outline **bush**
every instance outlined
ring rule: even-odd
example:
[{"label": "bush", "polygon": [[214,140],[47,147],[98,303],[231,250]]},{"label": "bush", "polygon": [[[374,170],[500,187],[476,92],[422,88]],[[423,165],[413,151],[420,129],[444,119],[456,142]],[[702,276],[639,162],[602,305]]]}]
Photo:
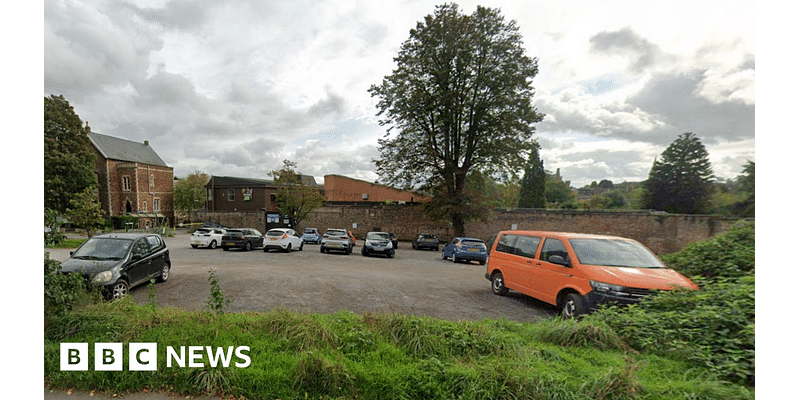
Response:
[{"label": "bush", "polygon": [[72,309],[74,303],[80,296],[86,294],[85,286],[85,282],[80,274],[60,274],[61,264],[56,260],[52,260],[49,253],[45,251],[44,260],[44,295],[45,315],[59,314]]},{"label": "bush", "polygon": [[755,271],[755,223],[741,222],[730,230],[707,240],[691,243],[679,252],[662,256],[662,260],[672,268],[688,276],[721,277],[738,277],[745,276]]}]

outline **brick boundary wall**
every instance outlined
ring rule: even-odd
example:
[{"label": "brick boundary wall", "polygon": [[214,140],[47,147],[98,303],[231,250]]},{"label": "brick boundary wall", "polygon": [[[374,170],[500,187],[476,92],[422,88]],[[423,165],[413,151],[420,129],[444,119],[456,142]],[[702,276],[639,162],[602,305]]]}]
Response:
[{"label": "brick boundary wall", "polygon": [[[640,241],[659,255],[678,251],[689,243],[711,237],[732,228],[741,219],[712,215],[695,215],[671,214],[643,211],[608,211],[511,209],[507,210],[494,210],[487,222],[473,221],[466,223],[466,235],[488,240],[499,231],[514,228],[522,230],[543,230],[603,234],[627,237]],[[421,205],[349,205],[345,206],[325,206],[312,212],[302,223],[305,227],[315,227],[323,231],[329,227],[345,228],[352,231],[356,237],[360,238],[373,229],[394,232],[400,240],[410,241],[419,233],[433,233],[443,241],[451,239],[454,234],[448,222],[432,221],[423,213]]]},{"label": "brick boundary wall", "polygon": [[[543,230],[603,234],[627,237],[640,241],[657,254],[665,254],[678,251],[689,243],[708,238],[729,229],[742,219],[711,215],[695,215],[671,214],[643,211],[610,211],[511,209],[507,210],[494,210],[487,222],[474,221],[466,223],[466,235],[487,240],[500,231],[514,228],[524,230]],[[324,232],[328,228],[350,229],[359,240],[368,232],[374,230],[388,231],[396,234],[401,241],[410,241],[419,233],[433,233],[442,241],[449,241],[453,236],[453,231],[447,222],[430,220],[423,212],[421,205],[367,204],[361,205],[328,205],[311,212],[299,228],[314,227]],[[193,213],[193,220],[218,222],[228,226],[257,228],[263,232],[265,225],[263,213],[209,212],[202,211]]]}]

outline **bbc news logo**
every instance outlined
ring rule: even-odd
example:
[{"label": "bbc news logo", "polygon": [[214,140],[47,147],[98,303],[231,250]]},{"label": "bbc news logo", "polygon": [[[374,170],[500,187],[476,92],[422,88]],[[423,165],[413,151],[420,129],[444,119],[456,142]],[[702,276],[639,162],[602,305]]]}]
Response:
[{"label": "bbc news logo", "polygon": [[[251,362],[249,355],[250,348],[246,346],[230,346],[226,348],[206,346],[181,346],[177,349],[167,345],[165,353],[167,368],[179,367],[200,368],[205,367],[203,355],[207,356],[209,366],[213,368],[219,365],[225,368],[231,367],[231,363],[238,368],[247,368]],[[156,371],[158,363],[158,343],[128,343],[128,371]],[[95,371],[123,371],[123,343],[94,343],[94,349],[93,366]],[[89,371],[89,343],[60,343],[60,367],[62,371]]]}]

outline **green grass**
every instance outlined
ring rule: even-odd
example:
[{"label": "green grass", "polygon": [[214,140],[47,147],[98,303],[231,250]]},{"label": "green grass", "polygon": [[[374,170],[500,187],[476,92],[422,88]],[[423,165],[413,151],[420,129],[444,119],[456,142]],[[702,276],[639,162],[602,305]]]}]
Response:
[{"label": "green grass", "polygon": [[[753,399],[754,389],[725,382],[713,372],[673,359],[630,349],[612,330],[602,325],[570,321],[551,320],[538,324],[516,323],[505,319],[455,322],[396,314],[357,314],[342,312],[325,316],[277,310],[265,313],[222,313],[150,307],[128,300],[95,304],[47,319],[45,330],[45,383],[56,387],[122,393],[145,389],[189,395],[201,394],[250,399],[360,398],[368,399]],[[59,371],[59,346],[63,342],[89,342],[90,352],[95,342],[123,342],[126,350],[129,342],[158,342],[158,370],[154,372],[128,371],[126,359],[123,372],[92,371],[79,372]],[[205,368],[166,367],[166,348],[192,345],[218,347],[249,346],[251,363],[248,368],[211,368],[204,357]]]},{"label": "green grass", "polygon": [[66,248],[64,249],[72,248],[76,248],[83,244],[87,239],[65,239],[65,240],[56,245],[44,246],[44,248]]}]

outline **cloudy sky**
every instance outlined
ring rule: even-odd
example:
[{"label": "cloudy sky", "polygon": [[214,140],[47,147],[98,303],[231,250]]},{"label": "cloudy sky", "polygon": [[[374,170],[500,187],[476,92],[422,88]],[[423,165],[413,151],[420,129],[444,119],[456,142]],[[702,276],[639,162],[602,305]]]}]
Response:
[{"label": "cloudy sky", "polygon": [[[416,0],[348,1],[180,0],[44,0],[44,96],[63,94],[93,131],[150,144],[180,178],[196,170],[215,175],[265,178],[287,158],[297,162],[299,171],[316,176],[320,184],[325,174],[339,174],[372,181],[377,178],[372,160],[378,158],[377,142],[386,129],[377,124],[375,102],[366,91],[394,69],[393,58],[412,27],[444,1]],[[736,178],[747,160],[755,160],[755,10],[753,1],[679,1],[675,2],[593,1],[470,0],[457,2],[465,13],[472,13],[478,4],[499,9],[506,19],[518,22],[528,55],[538,58],[540,73],[534,80],[536,108],[548,116],[536,127],[546,169],[560,172],[576,188],[605,178],[617,182],[645,180],[655,158],[682,132],[694,132],[706,146],[717,177]]]}]

